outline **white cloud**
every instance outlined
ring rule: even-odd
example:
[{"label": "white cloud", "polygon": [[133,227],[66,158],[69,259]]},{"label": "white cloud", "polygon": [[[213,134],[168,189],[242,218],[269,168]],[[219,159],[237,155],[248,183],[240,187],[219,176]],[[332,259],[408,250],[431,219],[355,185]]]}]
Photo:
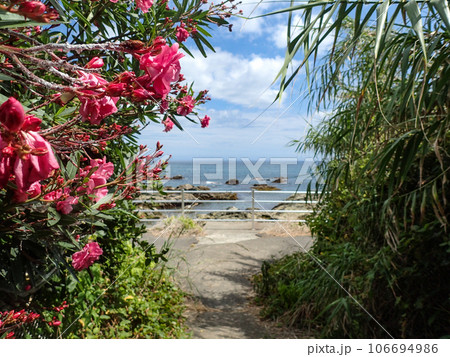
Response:
[{"label": "white cloud", "polygon": [[[279,23],[272,27],[272,31],[270,33],[270,38],[273,42],[276,47],[284,50],[287,46],[287,18],[285,21]],[[293,16],[291,23],[291,39],[300,34],[300,32],[304,27],[304,23],[302,18],[300,14]],[[319,50],[318,55],[321,56],[325,54],[329,51],[332,46],[334,39],[334,31],[325,38],[319,46]],[[311,21],[314,21],[317,16],[318,15],[314,15]],[[317,28],[318,24],[317,22],[314,28]],[[313,36],[315,35],[313,32]]]},{"label": "white cloud", "polygon": [[[284,21],[274,26],[271,32],[270,37],[274,43],[276,47],[282,49],[286,48],[287,44],[287,19]],[[291,27],[291,38],[292,38],[300,33],[300,27],[303,26],[303,20],[299,15],[295,15],[291,22],[292,26]]]},{"label": "white cloud", "polygon": [[278,91],[277,85],[270,87],[284,61],[282,57],[278,56],[273,58],[254,55],[246,57],[228,52],[217,48],[217,52],[211,54],[206,58],[202,57],[198,51],[192,51],[195,57],[193,58],[186,56],[181,60],[182,72],[185,76],[187,80],[195,80],[194,87],[197,90],[209,89],[212,97],[216,99],[221,99],[229,102],[247,107],[264,107],[272,103]]},{"label": "white cloud", "polygon": [[311,123],[317,121],[319,114],[312,117],[302,115],[295,110],[286,113],[280,108],[271,109],[258,118],[260,111],[256,110],[239,110],[234,108],[225,110],[209,109],[205,111],[211,118],[210,127],[203,129],[198,125],[193,124],[185,120],[180,121],[186,131],[180,131],[175,128],[170,133],[162,133],[163,126],[153,124],[146,128],[139,141],[152,147],[158,139],[164,146],[164,151],[173,155],[173,160],[180,160],[192,157],[248,157],[252,158],[265,157],[289,157],[296,156],[295,149],[286,145],[293,139],[302,139]]},{"label": "white cloud", "polygon": [[240,35],[246,35],[251,34],[260,35],[265,29],[268,18],[263,17],[250,19],[245,19],[250,17],[254,17],[270,12],[269,9],[273,7],[273,3],[267,1],[263,1],[257,2],[253,0],[242,0],[240,4],[238,5],[238,9],[242,10],[244,18],[239,18],[235,17],[231,19],[236,32]]}]

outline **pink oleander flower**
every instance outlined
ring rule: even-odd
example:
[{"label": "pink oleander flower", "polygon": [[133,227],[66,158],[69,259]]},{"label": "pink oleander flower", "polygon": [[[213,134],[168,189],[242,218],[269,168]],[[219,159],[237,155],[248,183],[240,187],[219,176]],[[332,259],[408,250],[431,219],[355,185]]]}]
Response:
[{"label": "pink oleander flower", "polygon": [[121,97],[127,88],[127,84],[125,83],[109,83],[105,90],[107,95],[113,97]]},{"label": "pink oleander flower", "polygon": [[[44,200],[49,201],[56,201],[62,197],[63,193],[62,189],[58,189],[54,191],[52,191],[43,196]],[[67,187],[66,190],[69,190]]]},{"label": "pink oleander flower", "polygon": [[156,92],[164,98],[171,90],[171,83],[178,81],[181,68],[179,60],[184,55],[178,52],[179,45],[176,43],[171,46],[165,45],[161,46],[161,52],[155,56],[150,53],[145,54],[141,57],[140,64],[140,69],[144,69],[150,77]]},{"label": "pink oleander flower", "polygon": [[152,6],[153,4],[153,0],[136,0],[136,5],[142,12],[147,13]]},{"label": "pink oleander flower", "polygon": [[89,121],[92,125],[97,125],[106,117],[118,111],[117,110],[116,104],[119,98],[117,97],[112,97],[104,95],[105,87],[108,83],[107,81],[95,73],[86,73],[80,71],[80,75],[79,79],[93,89],[84,89],[79,91],[87,95],[77,95],[81,102],[81,105],[79,110],[80,114],[83,118],[83,121]]},{"label": "pink oleander flower", "polygon": [[101,255],[103,254],[103,250],[102,250],[97,242],[91,242],[86,244],[81,251],[77,252],[72,255],[72,265],[76,271],[80,271],[86,269],[91,266],[94,262],[98,260]]},{"label": "pink oleander flower", "polygon": [[201,127],[204,128],[208,127],[209,125],[210,119],[211,118],[207,115],[206,114],[204,118],[200,120],[201,124]]},{"label": "pink oleander flower", "polygon": [[108,194],[108,187],[98,187],[105,185],[114,172],[114,165],[110,162],[106,163],[106,156],[102,159],[91,159],[90,165],[92,168],[97,167],[97,169],[89,178],[87,185],[86,193],[95,195],[95,202],[98,202],[102,198]]},{"label": "pink oleander flower", "polygon": [[41,185],[40,183],[36,181],[30,185],[30,188],[25,192],[17,190],[14,193],[14,194],[13,198],[15,202],[24,202],[29,199],[40,195],[41,193]]},{"label": "pink oleander flower", "polygon": [[186,41],[189,36],[189,32],[183,27],[179,26],[176,29],[176,37],[178,42],[182,42]]},{"label": "pink oleander flower", "polygon": [[79,199],[78,197],[68,196],[65,200],[57,202],[56,207],[57,211],[67,215],[67,214],[71,213],[73,209],[73,205],[77,204]]},{"label": "pink oleander flower", "polygon": [[177,114],[180,115],[185,116],[191,113],[195,105],[195,100],[192,98],[193,97],[188,95],[184,97],[179,101],[180,106],[177,107]]},{"label": "pink oleander flower", "polygon": [[42,2],[38,1],[24,1],[26,2],[22,2],[19,6],[18,12],[23,15],[26,16],[28,15],[39,16],[43,15],[46,9],[46,7]]},{"label": "pink oleander flower", "polygon": [[168,117],[161,123],[163,123],[165,127],[164,132],[168,132],[172,130],[174,125],[173,121]]},{"label": "pink oleander flower", "polygon": [[8,100],[3,103],[0,107],[0,122],[5,126],[8,131],[12,132],[16,132],[20,130],[25,120],[25,112],[20,102],[11,96]]},{"label": "pink oleander flower", "polygon": [[134,89],[131,94],[131,100],[135,102],[142,102],[146,100],[152,99],[154,95],[152,92],[142,88],[137,88],[139,89]]},{"label": "pink oleander flower", "polygon": [[0,108],[0,122],[4,128],[0,128],[0,188],[5,187],[10,180],[12,174],[18,191],[16,197],[20,199],[24,198],[23,193],[29,190],[32,184],[48,178],[54,170],[58,169],[59,165],[56,159],[49,143],[37,133],[41,120],[33,116],[24,116],[23,107],[20,111],[21,104],[13,98],[9,98]]}]

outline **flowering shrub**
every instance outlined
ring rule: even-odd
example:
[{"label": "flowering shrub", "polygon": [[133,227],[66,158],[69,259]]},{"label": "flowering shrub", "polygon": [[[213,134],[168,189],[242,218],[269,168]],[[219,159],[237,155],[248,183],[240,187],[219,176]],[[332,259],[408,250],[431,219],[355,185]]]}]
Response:
[{"label": "flowering shrub", "polygon": [[[120,0],[106,0],[73,2],[52,0],[42,2],[20,0],[0,3],[0,195],[0,309],[1,314],[0,337],[14,337],[14,329],[34,321],[36,316],[53,307],[33,300],[54,276],[76,275],[94,264],[109,261],[116,252],[103,237],[115,230],[108,222],[118,212],[122,212],[123,201],[134,198],[143,182],[148,187],[157,187],[159,175],[167,161],[161,160],[163,152],[158,142],[153,150],[136,144],[140,128],[150,121],[162,124],[162,130],[169,131],[175,126],[181,128],[180,117],[196,116],[201,127],[209,126],[209,117],[199,118],[195,108],[209,100],[206,90],[196,94],[186,82],[179,62],[190,38],[205,56],[205,47],[212,48],[207,39],[209,25],[228,25],[227,21],[236,7],[225,3],[208,5],[204,0],[185,1],[172,7],[166,0],[156,1],[136,0],[135,4]],[[141,230],[120,237],[141,246],[149,261],[155,258],[154,252],[138,240]],[[60,328],[59,317],[50,316],[47,325],[53,328]],[[62,301],[50,301],[57,307]]]}]

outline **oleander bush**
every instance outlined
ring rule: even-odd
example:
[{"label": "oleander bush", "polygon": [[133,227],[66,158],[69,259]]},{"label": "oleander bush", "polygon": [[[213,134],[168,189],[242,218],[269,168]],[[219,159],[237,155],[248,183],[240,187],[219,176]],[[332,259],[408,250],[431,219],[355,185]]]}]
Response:
[{"label": "oleander bush", "polygon": [[148,124],[159,125],[162,131],[169,132],[175,127],[182,129],[182,120],[187,119],[207,128],[210,116],[199,117],[197,108],[208,100],[207,89],[196,93],[181,73],[180,58],[191,54],[186,44],[191,43],[205,56],[207,49],[214,50],[208,40],[210,26],[228,26],[227,20],[237,9],[229,0],[215,5],[203,0],[169,1],[51,0],[39,1],[15,0],[0,3],[0,337],[103,337],[183,337],[181,294],[174,286],[165,271],[157,264],[166,252],[157,253],[152,245],[140,239],[144,229],[135,215],[132,200],[142,188],[160,190],[159,175],[167,163],[159,141],[151,149],[138,143],[139,134]]}]

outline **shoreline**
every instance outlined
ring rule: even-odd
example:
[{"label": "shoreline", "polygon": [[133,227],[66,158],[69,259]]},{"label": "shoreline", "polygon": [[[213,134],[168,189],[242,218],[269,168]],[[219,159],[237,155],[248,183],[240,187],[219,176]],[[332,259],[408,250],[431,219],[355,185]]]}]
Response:
[{"label": "shoreline", "polygon": [[[165,187],[166,196],[158,193],[142,194],[137,198],[136,208],[141,210],[138,214],[139,218],[146,219],[165,219],[171,216],[179,216],[182,212],[175,212],[182,209],[182,195],[184,198],[184,208],[205,211],[203,212],[186,212],[184,216],[202,219],[225,219],[248,220],[252,218],[252,205],[251,194],[244,195],[239,194],[239,190],[233,190],[234,186],[230,187],[230,190],[217,192],[204,185],[195,186],[187,184],[176,187]],[[306,194],[302,192],[290,194],[284,199],[275,199],[276,193],[284,194],[275,187],[258,185],[255,189],[256,196],[254,208],[254,219],[263,219],[268,221],[275,220],[303,220],[310,212],[283,212],[287,211],[308,211],[312,210],[312,204],[306,202]],[[179,191],[182,189],[186,190],[185,194],[170,191]],[[295,200],[304,202],[288,203]],[[267,190],[274,194],[267,194]]]}]

